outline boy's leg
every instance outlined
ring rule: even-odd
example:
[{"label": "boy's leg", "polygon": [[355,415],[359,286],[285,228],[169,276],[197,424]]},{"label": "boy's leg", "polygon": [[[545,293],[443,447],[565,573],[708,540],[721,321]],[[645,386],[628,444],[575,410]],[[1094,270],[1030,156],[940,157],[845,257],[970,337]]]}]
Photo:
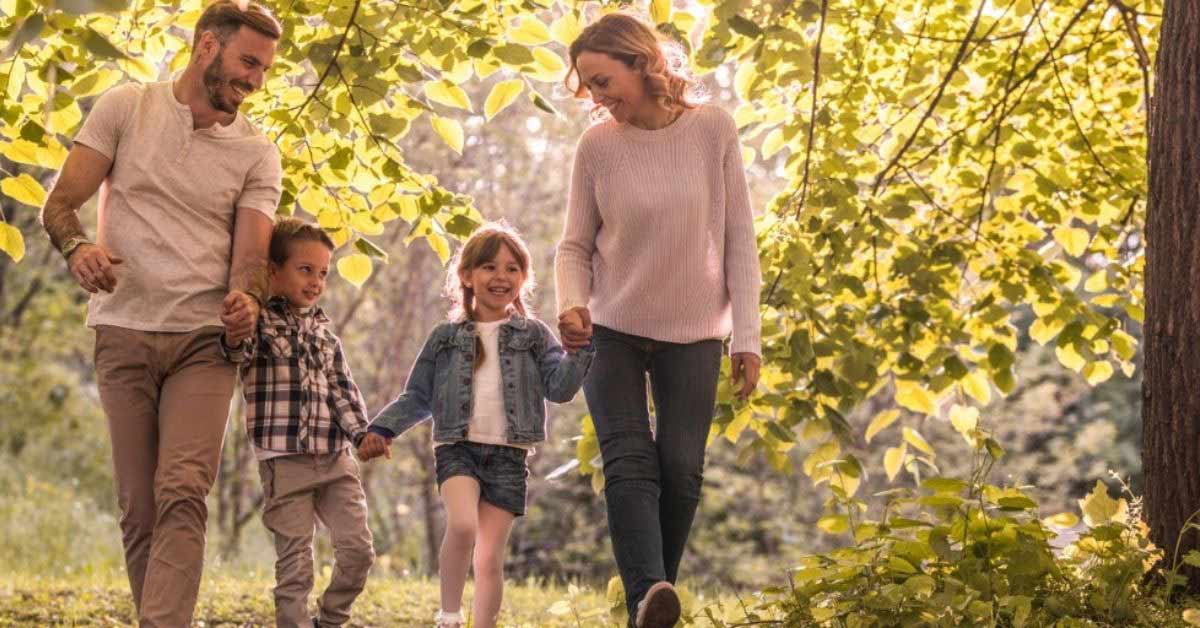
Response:
[{"label": "boy's leg", "polygon": [[277,557],[275,568],[276,584],[274,591],[276,625],[280,628],[312,627],[307,605],[308,596],[313,586],[313,562],[312,543],[315,524],[314,457],[310,455],[293,455],[266,460],[258,464],[264,492],[263,523],[274,535]]},{"label": "boy's leg", "polygon": [[318,490],[316,503],[317,515],[330,531],[335,557],[331,580],[320,599],[319,621],[321,625],[340,626],[349,620],[351,605],[364,588],[370,568],[374,561],[373,539],[368,526],[367,504],[356,462],[347,448],[340,452],[321,456],[322,466],[328,465],[322,485]]},{"label": "boy's leg", "polygon": [[191,624],[203,568],[207,517],[206,498],[216,478],[236,374],[235,367],[220,356],[217,345],[222,327],[206,327],[187,333],[158,333],[154,335],[155,351],[167,366],[161,389],[158,412],[158,462],[154,483],[156,519],[140,609],[142,626],[174,628]]},{"label": "boy's leg", "polygon": [[475,583],[475,592],[473,604],[473,626],[477,628],[494,628],[497,624],[503,593],[503,566],[509,535],[516,517],[512,513],[481,499],[478,503],[478,526],[473,560]]}]

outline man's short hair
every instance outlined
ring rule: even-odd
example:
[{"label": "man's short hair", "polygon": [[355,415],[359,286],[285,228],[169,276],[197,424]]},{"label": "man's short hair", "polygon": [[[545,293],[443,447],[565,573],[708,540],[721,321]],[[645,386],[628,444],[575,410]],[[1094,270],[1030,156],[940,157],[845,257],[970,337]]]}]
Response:
[{"label": "man's short hair", "polygon": [[223,47],[241,26],[246,26],[274,40],[279,40],[282,36],[282,26],[265,6],[252,0],[216,0],[205,9],[196,24],[193,41],[193,49],[198,46],[200,38],[205,31],[211,31]]}]

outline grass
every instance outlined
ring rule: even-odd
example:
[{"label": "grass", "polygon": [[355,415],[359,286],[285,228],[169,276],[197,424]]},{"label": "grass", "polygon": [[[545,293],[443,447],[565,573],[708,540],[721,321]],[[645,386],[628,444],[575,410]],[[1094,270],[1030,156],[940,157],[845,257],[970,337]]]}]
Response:
[{"label": "grass", "polygon": [[[122,572],[85,576],[45,577],[29,574],[7,574],[0,582],[0,626],[130,626],[136,623],[132,601]],[[588,586],[550,585],[531,581],[507,583],[499,626],[510,628],[595,628],[624,627],[611,613],[607,593]],[[204,576],[193,625],[199,627],[236,627],[274,626],[270,574],[245,574],[217,573]],[[373,577],[354,606],[350,627],[429,627],[437,608],[438,592],[436,580]],[[685,610],[698,611],[707,604],[710,609],[717,609],[722,605],[699,599],[684,592]],[[326,580],[320,577],[310,601],[313,606]],[[468,609],[472,594],[469,585],[463,603]],[[713,623],[702,618],[691,626],[709,626]],[[728,615],[732,621],[743,614],[736,610]],[[723,606],[737,607],[737,601]]]}]

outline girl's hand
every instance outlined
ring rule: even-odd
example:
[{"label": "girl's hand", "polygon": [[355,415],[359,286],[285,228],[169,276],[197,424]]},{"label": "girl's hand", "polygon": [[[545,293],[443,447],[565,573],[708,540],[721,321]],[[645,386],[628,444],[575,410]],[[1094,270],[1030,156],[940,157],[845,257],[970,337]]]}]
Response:
[{"label": "girl's hand", "polygon": [[761,358],[754,353],[743,352],[731,354],[731,382],[736,386],[739,379],[743,380],[742,384],[735,394],[739,399],[744,400],[753,392],[758,383],[761,364]]},{"label": "girl's hand", "polygon": [[371,432],[364,437],[359,446],[358,451],[358,456],[361,460],[366,461],[382,455],[391,460],[390,445],[392,439],[387,439],[377,433]]},{"label": "girl's hand", "polygon": [[570,353],[574,353],[587,346],[590,342],[593,331],[590,312],[586,307],[574,307],[561,313],[558,322],[559,332],[564,348]]}]

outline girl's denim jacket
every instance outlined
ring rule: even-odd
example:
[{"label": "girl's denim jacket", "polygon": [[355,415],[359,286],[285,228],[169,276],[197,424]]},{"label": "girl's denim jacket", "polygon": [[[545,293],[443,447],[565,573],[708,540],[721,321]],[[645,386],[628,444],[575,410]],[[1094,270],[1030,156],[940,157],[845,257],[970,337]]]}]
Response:
[{"label": "girl's denim jacket", "polygon": [[[545,323],[514,312],[509,321],[501,325],[498,339],[502,390],[508,426],[507,441],[512,444],[531,444],[546,439],[546,400],[561,403],[569,402],[580,389],[595,352],[594,344],[568,355]],[[374,418],[369,429],[390,439],[428,419],[433,418],[433,438],[435,442],[454,442],[466,439],[473,406],[473,383],[477,333],[475,324],[470,321],[443,323],[432,331],[412,368],[404,391]]]}]

